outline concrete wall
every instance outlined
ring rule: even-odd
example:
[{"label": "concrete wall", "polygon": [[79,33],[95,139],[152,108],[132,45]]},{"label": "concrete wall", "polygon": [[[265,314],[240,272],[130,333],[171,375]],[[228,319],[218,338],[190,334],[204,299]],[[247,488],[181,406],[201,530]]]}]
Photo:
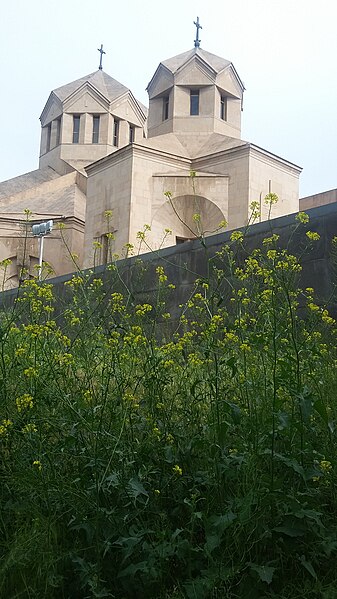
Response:
[{"label": "concrete wall", "polygon": [[[294,236],[295,215],[282,217],[269,222],[261,222],[251,227],[247,233],[247,244],[250,249],[261,246],[263,238],[270,235],[271,230],[280,235],[280,245],[298,255],[307,244],[306,231],[311,230],[320,233],[320,240],[314,244],[312,250],[306,252],[302,261],[303,269],[299,279],[302,287],[313,287],[321,302],[327,302],[335,317],[337,313],[336,300],[333,296],[336,279],[336,266],[330,242],[337,232],[337,203],[309,210],[310,221],[309,225],[300,227]],[[205,241],[205,247],[197,240],[141,256],[141,263],[137,257],[117,262],[120,275],[132,291],[134,302],[137,303],[155,291],[156,283],[155,268],[159,265],[163,266],[170,282],[176,284],[176,289],[168,298],[167,309],[177,316],[179,312],[179,304],[187,300],[193,289],[195,278],[207,276],[208,261],[229,240],[230,232],[209,237]],[[103,267],[95,268],[94,276],[103,278],[106,291],[110,293],[116,290],[116,276]],[[64,276],[52,280],[55,286],[56,293],[60,299],[59,305],[62,305],[62,301],[71,302],[71,296],[68,288],[64,286],[64,282],[69,280],[70,276]],[[17,295],[17,289],[2,293],[1,300],[3,304],[10,305]]]},{"label": "concrete wall", "polygon": [[337,189],[333,189],[328,191],[305,197],[299,200],[300,209],[305,211],[311,208],[320,206],[332,203],[337,202]]},{"label": "concrete wall", "polygon": [[107,211],[112,211],[111,226],[118,239],[118,252],[129,240],[131,188],[132,180],[132,152],[128,148],[118,154],[118,158],[112,166],[103,161],[95,165],[95,172],[88,178],[87,189],[87,198],[85,224],[84,255],[84,268],[92,266],[96,254],[93,245],[93,241],[103,242],[103,237],[107,232],[108,223],[105,215]]},{"label": "concrete wall", "polygon": [[299,190],[299,170],[294,168],[285,161],[274,159],[261,150],[252,148],[250,155],[249,169],[250,173],[249,190],[249,204],[254,201],[260,202],[261,221],[267,220],[269,212],[269,206],[264,203],[265,196],[270,192],[274,193],[278,195],[278,203],[272,206],[271,217],[273,218],[293,213],[299,211],[299,204],[298,200]]}]

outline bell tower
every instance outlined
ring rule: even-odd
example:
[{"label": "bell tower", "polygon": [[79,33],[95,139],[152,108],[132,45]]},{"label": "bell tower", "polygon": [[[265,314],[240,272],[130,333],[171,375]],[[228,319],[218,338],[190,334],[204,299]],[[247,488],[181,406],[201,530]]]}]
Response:
[{"label": "bell tower", "polygon": [[198,21],[197,38],[193,49],[160,63],[147,88],[149,96],[148,138],[168,133],[183,134],[206,134],[217,133],[240,139],[241,135],[241,115],[244,86],[232,63],[222,58],[205,51],[200,48]]},{"label": "bell tower", "polygon": [[40,168],[50,166],[60,174],[64,174],[74,169],[81,170],[85,166],[133,142],[143,139],[146,119],[146,108],[139,102],[135,98],[130,90],[104,72],[102,68],[102,56],[104,52],[101,45],[100,54],[100,65],[97,71],[52,91],[40,117],[41,123]]}]

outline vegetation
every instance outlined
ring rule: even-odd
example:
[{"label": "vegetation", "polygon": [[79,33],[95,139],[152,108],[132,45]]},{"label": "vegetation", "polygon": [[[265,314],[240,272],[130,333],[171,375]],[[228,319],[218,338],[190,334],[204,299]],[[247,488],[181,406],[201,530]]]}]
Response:
[{"label": "vegetation", "polygon": [[[259,250],[246,251],[244,231],[235,231],[227,245],[208,261],[208,277],[196,280],[192,294],[179,308],[178,318],[170,314],[176,291],[163,263],[155,269],[157,294],[137,296],[120,275],[117,263],[108,268],[106,285],[92,273],[78,273],[66,284],[70,300],[62,310],[51,285],[27,279],[14,306],[1,313],[0,365],[1,391],[0,420],[0,596],[15,598],[183,598],[332,598],[336,597],[337,508],[336,485],[337,456],[336,345],[337,325],[326,309],[316,303],[313,289],[299,289],[300,260],[278,244],[278,237],[272,231]],[[319,240],[318,233],[307,231],[308,248]],[[300,212],[295,227],[307,227],[308,217]],[[140,285],[145,266],[139,261],[136,267]]]}]

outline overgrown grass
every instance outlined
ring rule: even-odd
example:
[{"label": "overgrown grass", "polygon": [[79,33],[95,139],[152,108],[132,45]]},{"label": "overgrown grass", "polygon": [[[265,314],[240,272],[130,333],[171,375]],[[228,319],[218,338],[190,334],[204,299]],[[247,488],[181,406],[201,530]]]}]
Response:
[{"label": "overgrown grass", "polygon": [[[157,293],[139,300],[121,278],[116,264],[109,267],[109,293],[96,275],[79,273],[67,284],[71,303],[62,311],[50,285],[26,280],[14,308],[1,313],[0,370],[1,380],[0,435],[1,510],[0,515],[0,597],[55,598],[94,597],[178,599],[184,598],[335,598],[337,585],[336,448],[336,322],[315,300],[314,290],[297,287],[301,266],[298,258],[279,248],[276,234],[264,239],[262,247],[247,254],[243,232],[233,232],[230,243],[208,261],[209,277],[197,280],[191,297],[181,307],[178,321],[168,313],[176,292],[162,265],[156,268]],[[317,234],[307,235],[309,245],[317,240]]]}]

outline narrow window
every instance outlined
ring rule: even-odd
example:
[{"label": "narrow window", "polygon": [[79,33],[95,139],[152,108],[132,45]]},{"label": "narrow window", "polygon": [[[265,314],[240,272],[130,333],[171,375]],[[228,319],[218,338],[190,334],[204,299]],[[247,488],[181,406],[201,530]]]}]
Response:
[{"label": "narrow window", "polygon": [[46,152],[49,152],[51,147],[51,128],[52,124],[50,122],[47,127],[47,133],[46,148]]},{"label": "narrow window", "polygon": [[115,119],[114,121],[113,132],[113,146],[118,147],[119,131],[119,121]]},{"label": "narrow window", "polygon": [[60,143],[61,131],[61,118],[58,118],[56,121],[56,145],[57,147]]},{"label": "narrow window", "polygon": [[103,234],[101,237],[101,264],[103,265],[107,264],[108,260],[108,239],[107,234]]},{"label": "narrow window", "polygon": [[75,144],[79,143],[79,139],[80,123],[80,116],[78,115],[74,115],[73,118],[73,143]]},{"label": "narrow window", "polygon": [[190,90],[190,115],[199,115],[199,90]]},{"label": "narrow window", "polygon": [[220,104],[220,118],[223,120],[227,121],[227,97],[223,95],[221,95]]},{"label": "narrow window", "polygon": [[129,143],[133,143],[135,138],[135,127],[131,125],[130,124],[129,133]]},{"label": "narrow window", "polygon": [[167,120],[169,117],[169,96],[165,96],[163,99],[163,120]]},{"label": "narrow window", "polygon": [[93,116],[93,123],[92,142],[94,144],[98,144],[99,142],[99,133],[100,117],[98,116]]}]

